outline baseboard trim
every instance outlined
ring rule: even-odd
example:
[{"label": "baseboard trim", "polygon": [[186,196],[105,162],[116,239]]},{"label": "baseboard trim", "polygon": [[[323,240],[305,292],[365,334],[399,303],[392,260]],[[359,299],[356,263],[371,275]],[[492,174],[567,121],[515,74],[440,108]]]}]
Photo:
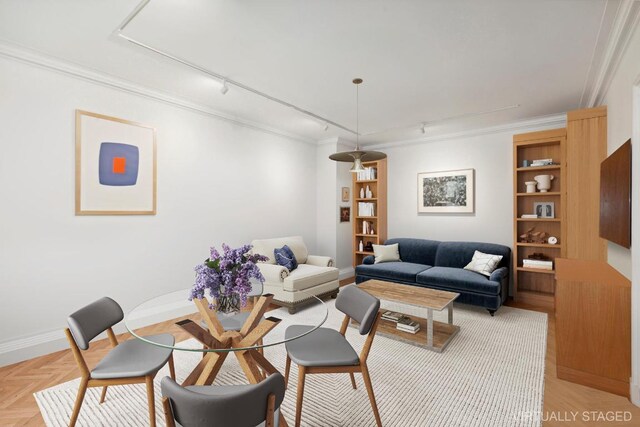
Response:
[{"label": "baseboard trim", "polygon": [[635,405],[640,407],[640,384],[633,382],[633,379],[630,379],[630,385],[629,389],[630,395],[630,401]]},{"label": "baseboard trim", "polygon": [[339,270],[339,280],[343,280],[352,277],[354,277],[355,273],[355,269],[352,267],[346,267],[348,268],[343,268]]},{"label": "baseboard trim", "polygon": [[[69,348],[64,331],[60,329],[20,338],[0,343],[0,366],[6,366]],[[162,305],[139,311],[136,317],[128,320],[130,327],[138,328],[161,322],[169,319],[187,315],[195,310],[191,302],[184,298],[182,299],[168,302]],[[123,321],[113,328],[117,334],[128,332]],[[105,333],[95,339],[107,338]]]},{"label": "baseboard trim", "polygon": [[557,377],[560,379],[579,384],[600,390],[629,398],[630,389],[630,385],[628,381],[622,381],[593,374],[558,365],[557,368]]}]

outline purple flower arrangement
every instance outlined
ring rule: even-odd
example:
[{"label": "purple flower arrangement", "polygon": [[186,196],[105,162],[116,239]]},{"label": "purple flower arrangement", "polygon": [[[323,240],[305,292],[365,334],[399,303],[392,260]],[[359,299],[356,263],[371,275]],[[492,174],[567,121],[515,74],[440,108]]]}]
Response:
[{"label": "purple flower arrangement", "polygon": [[196,276],[189,300],[204,298],[206,290],[213,300],[209,308],[221,311],[229,311],[233,309],[239,309],[239,307],[224,307],[231,300],[231,306],[235,305],[239,302],[242,307],[246,305],[248,293],[252,290],[251,278],[258,279],[262,284],[265,280],[256,263],[268,260],[266,256],[255,254],[250,254],[251,245],[245,245],[234,250],[224,243],[222,244],[223,254],[219,253],[215,247],[210,247],[210,257],[203,263],[195,267]]}]

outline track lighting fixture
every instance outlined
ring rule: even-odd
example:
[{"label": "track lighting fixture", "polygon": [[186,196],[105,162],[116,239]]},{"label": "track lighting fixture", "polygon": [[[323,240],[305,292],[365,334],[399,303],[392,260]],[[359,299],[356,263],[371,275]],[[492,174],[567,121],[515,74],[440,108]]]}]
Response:
[{"label": "track lighting fixture", "polygon": [[422,134],[426,134],[426,125],[424,122],[421,127],[421,130]]},{"label": "track lighting fixture", "polygon": [[223,95],[227,93],[229,89],[229,87],[227,85],[226,79],[222,81],[222,88],[221,86],[220,91]]},{"label": "track lighting fixture", "polygon": [[328,131],[329,127],[329,124],[328,123],[324,123],[324,128],[323,126],[324,131]]}]

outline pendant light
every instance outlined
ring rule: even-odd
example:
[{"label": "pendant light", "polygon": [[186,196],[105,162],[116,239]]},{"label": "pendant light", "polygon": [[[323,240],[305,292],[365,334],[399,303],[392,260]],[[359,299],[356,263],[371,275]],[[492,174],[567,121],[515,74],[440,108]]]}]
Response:
[{"label": "pendant light", "polygon": [[356,146],[354,151],[341,152],[335,153],[328,157],[332,160],[342,162],[353,162],[353,166],[349,171],[355,173],[364,171],[363,162],[380,160],[386,158],[386,154],[378,151],[365,151],[360,149],[359,144],[359,85],[364,81],[360,78],[356,78],[352,81],[356,86]]}]

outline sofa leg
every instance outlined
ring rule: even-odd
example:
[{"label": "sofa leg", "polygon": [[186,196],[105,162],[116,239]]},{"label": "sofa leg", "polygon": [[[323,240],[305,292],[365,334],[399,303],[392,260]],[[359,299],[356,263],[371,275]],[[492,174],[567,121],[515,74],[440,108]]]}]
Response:
[{"label": "sofa leg", "polygon": [[331,299],[336,299],[338,294],[338,292],[335,293],[331,295]]},{"label": "sofa leg", "polygon": [[289,307],[288,309],[288,313],[291,314],[295,314],[297,310],[295,307]]},{"label": "sofa leg", "polygon": [[487,309],[491,316],[492,317],[494,317],[494,315],[496,311],[496,310]]}]

